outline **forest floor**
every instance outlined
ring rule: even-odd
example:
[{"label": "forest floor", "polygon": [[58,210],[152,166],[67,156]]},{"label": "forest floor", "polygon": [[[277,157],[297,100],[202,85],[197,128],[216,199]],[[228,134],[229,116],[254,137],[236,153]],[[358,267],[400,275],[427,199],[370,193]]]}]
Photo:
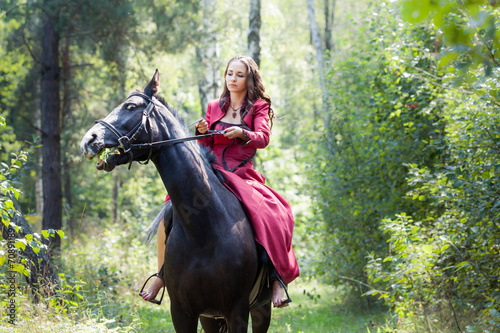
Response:
[{"label": "forest floor", "polygon": [[[273,309],[270,333],[306,332],[315,333],[340,333],[377,332],[379,326],[385,326],[387,314],[377,310],[371,311],[363,307],[355,309],[344,304],[343,293],[337,289],[323,284],[299,278],[290,285],[290,296],[293,301],[288,307],[280,309]],[[139,301],[138,313],[141,320],[141,328],[146,332],[174,332],[167,305],[159,307],[148,303]]]},{"label": "forest floor", "polygon": [[[78,314],[66,312],[48,311],[42,307],[27,304],[22,305],[18,317],[19,321],[15,326],[9,325],[3,320],[0,321],[0,332],[89,332],[120,332],[175,333],[169,311],[169,302],[165,298],[161,307],[141,300],[135,291],[130,290],[117,298],[118,303],[102,305],[108,307],[119,307],[130,314],[129,318],[117,325],[123,315],[119,315],[114,318],[110,316],[96,316],[95,313],[113,312],[113,310],[102,308],[85,309],[81,308]],[[379,311],[370,311],[361,307],[357,309],[346,305],[341,292],[333,287],[311,281],[305,281],[300,278],[289,287],[293,301],[288,308],[273,310],[270,333],[306,332],[315,333],[366,333],[383,332],[379,328],[385,326],[387,314]],[[200,326],[198,331],[202,332]]]},{"label": "forest floor", "polygon": [[[92,237],[83,236],[80,240],[66,243],[56,264],[59,275],[59,287],[50,289],[59,291],[59,296],[47,297],[37,304],[33,304],[26,288],[22,277],[17,278],[18,292],[15,299],[16,305],[16,325],[10,325],[6,313],[8,298],[4,297],[5,285],[0,284],[0,332],[38,333],[53,332],[137,332],[156,333],[174,332],[169,310],[169,300],[166,294],[162,306],[143,301],[138,294],[144,280],[156,269],[156,253],[154,244],[147,245],[141,241],[136,230],[124,228],[118,225],[89,233]],[[388,313],[376,308],[369,309],[364,298],[349,298],[342,288],[336,288],[311,278],[300,277],[288,286],[293,301],[288,308],[273,309],[271,326],[269,332],[274,333],[290,332],[319,333],[368,333],[383,332],[389,317]],[[3,271],[4,266],[0,266],[0,278],[5,275]]]}]

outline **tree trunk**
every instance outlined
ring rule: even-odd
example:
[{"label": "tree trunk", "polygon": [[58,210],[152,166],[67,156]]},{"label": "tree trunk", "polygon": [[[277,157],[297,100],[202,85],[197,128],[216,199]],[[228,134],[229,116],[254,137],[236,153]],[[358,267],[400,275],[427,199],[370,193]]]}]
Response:
[{"label": "tree trunk", "polygon": [[[41,222],[43,214],[43,187],[42,164],[42,153],[40,149],[35,149],[35,156],[36,164],[35,169],[36,173],[35,192],[35,201],[37,217],[37,222]],[[41,83],[39,75],[36,83],[36,87],[35,104],[36,108],[34,116],[34,124],[37,129],[41,129]],[[42,134],[40,130],[36,130],[36,135],[40,138]]]},{"label": "tree trunk", "polygon": [[[41,108],[42,144],[42,169],[44,202],[42,226],[43,229],[60,229],[62,224],[62,200],[61,177],[60,138],[60,110],[59,87],[60,72],[59,65],[59,35],[56,30],[56,26],[58,15],[57,11],[52,11],[46,10],[43,19],[42,59],[41,64],[42,69]],[[51,246],[58,248],[60,245],[60,238],[57,236],[51,239]],[[49,1],[44,1],[44,4],[47,9]]]},{"label": "tree trunk", "polygon": [[325,50],[330,54],[334,47],[332,43],[332,33],[334,20],[335,10],[336,0],[333,0],[331,8],[330,7],[330,0],[324,0],[325,14],[325,37],[324,35],[325,43]]},{"label": "tree trunk", "polygon": [[250,0],[249,21],[249,28],[247,40],[248,44],[248,48],[247,53],[257,64],[260,68],[260,54],[261,50],[260,45],[260,39],[261,17],[260,13],[261,11],[261,0]]},{"label": "tree trunk", "polygon": [[119,211],[119,197],[120,179],[120,175],[117,169],[113,174],[112,196],[112,219],[114,224],[118,221]]},{"label": "tree trunk", "polygon": [[[70,83],[72,76],[72,70],[70,60],[70,38],[66,36],[62,55],[63,95],[63,100],[62,104],[63,116],[63,122],[61,125],[61,133],[63,132],[65,127],[70,123],[72,112]],[[71,182],[71,174],[70,172],[72,164],[70,160],[66,157],[66,154],[63,150],[62,155],[62,171],[65,205],[65,210],[67,218],[67,223],[70,230],[71,239],[74,239],[75,229],[72,207]]]},{"label": "tree trunk", "polygon": [[307,0],[307,4],[310,23],[311,36],[314,48],[315,46],[318,73],[323,105],[323,111],[325,124],[326,128],[329,128],[329,111],[328,96],[327,91],[323,57],[323,52],[319,30],[316,20],[315,15],[314,0]]},{"label": "tree trunk", "polygon": [[201,39],[200,44],[196,49],[196,54],[198,61],[201,66],[201,71],[202,75],[199,80],[199,92],[202,112],[202,116],[205,117],[207,105],[210,100],[217,99],[219,96],[220,91],[219,86],[219,68],[220,68],[218,56],[217,34],[215,20],[213,12],[217,2],[216,0],[202,0],[203,24],[203,35]]}]

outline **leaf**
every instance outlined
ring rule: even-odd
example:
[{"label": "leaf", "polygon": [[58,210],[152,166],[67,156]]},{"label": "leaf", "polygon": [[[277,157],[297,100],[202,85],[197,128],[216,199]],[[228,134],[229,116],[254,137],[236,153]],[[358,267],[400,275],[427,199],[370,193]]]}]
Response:
[{"label": "leaf", "polygon": [[14,246],[19,249],[23,249],[21,250],[25,251],[26,245],[26,240],[22,239],[24,240],[19,240],[16,242],[15,242]]},{"label": "leaf", "polygon": [[380,292],[377,290],[371,290],[369,291],[364,294],[365,296],[374,295],[378,294]]},{"label": "leaf", "polygon": [[57,233],[61,239],[63,239],[65,235],[65,233],[61,230],[57,230]]},{"label": "leaf", "polygon": [[461,262],[455,266],[457,270],[464,268],[467,268],[471,266],[469,262],[465,261],[464,261],[462,262]]},{"label": "leaf", "polygon": [[433,246],[431,245],[422,245],[422,247],[421,247],[424,252],[428,254],[432,254],[433,250]]},{"label": "leaf", "polygon": [[6,211],[11,210],[9,209],[14,209],[14,206],[12,200],[8,199],[4,202],[4,207],[2,208]]},{"label": "leaf", "polygon": [[402,3],[402,13],[404,20],[413,23],[419,22],[427,18],[432,8],[429,0],[418,0],[420,1],[412,0],[404,0]]},{"label": "leaf", "polygon": [[49,239],[50,236],[48,231],[46,230],[41,230],[42,235],[45,239]]}]

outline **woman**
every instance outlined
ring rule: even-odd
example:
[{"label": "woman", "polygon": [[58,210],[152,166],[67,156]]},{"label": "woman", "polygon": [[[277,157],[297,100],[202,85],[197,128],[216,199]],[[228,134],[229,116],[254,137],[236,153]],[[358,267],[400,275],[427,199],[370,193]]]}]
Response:
[{"label": "woman", "polygon": [[[263,246],[271,260],[272,266],[270,275],[273,282],[273,303],[275,307],[287,306],[291,301],[289,297],[285,297],[286,285],[295,279],[300,274],[291,243],[294,222],[289,204],[283,197],[265,185],[265,178],[253,169],[252,160],[257,149],[265,148],[269,144],[270,130],[269,121],[273,119],[270,97],[266,94],[258,68],[254,60],[246,56],[236,56],[229,61],[224,74],[225,80],[224,89],[220,99],[209,102],[206,115],[197,125],[197,134],[205,134],[209,130],[225,130],[225,135],[199,139],[200,143],[210,147],[216,155],[218,163],[215,167],[222,173],[227,186],[243,204],[254,229],[257,243]],[[158,269],[162,268],[165,246],[165,225],[161,223],[157,233],[158,259]],[[140,294],[144,300],[152,301],[163,286],[162,279],[156,279],[150,287]]]}]

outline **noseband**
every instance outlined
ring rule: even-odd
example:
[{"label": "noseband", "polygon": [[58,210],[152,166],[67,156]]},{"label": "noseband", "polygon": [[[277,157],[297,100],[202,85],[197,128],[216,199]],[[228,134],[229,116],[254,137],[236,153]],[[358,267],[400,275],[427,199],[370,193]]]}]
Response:
[{"label": "noseband", "polygon": [[142,130],[148,133],[146,126],[147,123],[151,129],[150,118],[153,109],[156,109],[156,100],[143,93],[135,92],[128,97],[136,96],[140,97],[149,102],[147,106],[143,112],[141,121],[130,131],[126,135],[122,135],[116,127],[110,123],[104,120],[98,120],[95,122],[101,124],[110,130],[118,139],[119,146],[125,154],[129,154],[129,170],[133,161],[133,155],[132,148],[143,149],[149,149],[148,158],[143,164],[147,164],[151,158],[153,149],[153,146],[160,145],[171,145],[188,141],[196,140],[207,137],[211,137],[215,135],[224,134],[224,131],[220,131],[208,130],[207,134],[205,134],[189,137],[159,141],[153,142],[153,132],[150,130],[150,143],[141,143],[135,144],[133,143],[137,138]]},{"label": "noseband", "polygon": [[[122,149],[125,154],[129,154],[129,170],[133,160],[133,156],[132,147],[136,145],[131,143],[136,140],[143,128],[147,134],[148,131],[146,125],[149,121],[152,110],[155,108],[155,101],[148,96],[142,93],[137,92],[132,94],[128,97],[136,96],[140,97],[144,99],[149,102],[147,106],[143,112],[142,119],[133,129],[123,136],[116,127],[110,123],[102,119],[95,122],[101,124],[110,130],[116,137],[117,135],[119,145]],[[146,162],[143,164],[147,164],[151,157],[152,153],[152,148],[151,146]],[[150,131],[150,141],[152,141],[152,131]]]}]

